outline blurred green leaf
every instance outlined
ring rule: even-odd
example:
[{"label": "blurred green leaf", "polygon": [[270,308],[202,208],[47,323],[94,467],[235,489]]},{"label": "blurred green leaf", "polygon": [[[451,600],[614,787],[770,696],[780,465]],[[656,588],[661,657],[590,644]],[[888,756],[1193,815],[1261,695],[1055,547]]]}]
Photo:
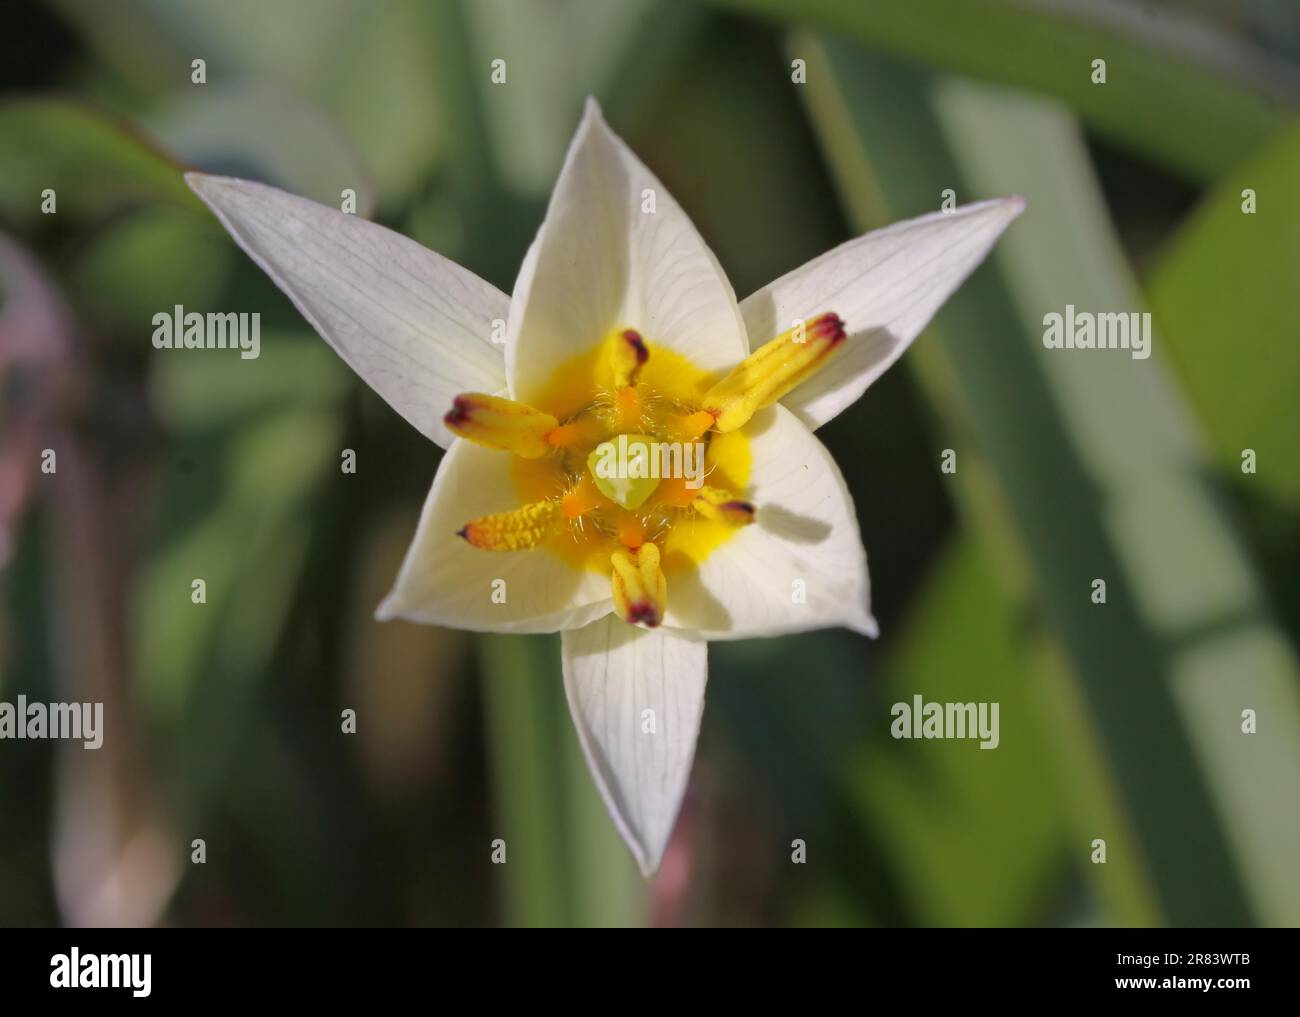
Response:
[{"label": "blurred green leaf", "polygon": [[[536,196],[548,195],[573,132],[584,97],[617,87],[627,89],[661,67],[664,47],[679,43],[695,12],[680,5],[665,7],[648,0],[624,0],[617,4],[599,0],[552,0],[543,4],[521,4],[511,0],[472,0],[464,5],[468,44],[475,58],[469,82],[479,93],[492,151],[504,183],[516,192]],[[490,75],[495,60],[504,60],[505,82],[495,83]]]},{"label": "blurred green leaf", "polygon": [[[346,0],[279,0],[271,5],[258,0],[122,0],[109,8],[95,0],[55,0],[55,5],[118,76],[155,101],[179,98],[194,90],[250,87],[309,97],[335,117],[356,151],[362,153],[386,208],[419,187],[436,165],[442,136],[437,96],[432,86],[436,72],[429,7],[418,0],[388,0],[381,4],[361,4]],[[199,57],[206,61],[207,85],[191,84],[191,61]],[[293,127],[290,136],[267,138],[267,145],[302,137],[303,128]]]},{"label": "blurred green leaf", "polygon": [[[275,413],[299,405],[323,408],[337,408],[352,385],[352,377],[330,348],[311,334],[271,332],[262,334],[262,360],[269,359],[275,369],[257,370],[234,351],[160,351],[152,378],[152,392],[158,411],[170,426],[195,434],[235,427],[252,422],[257,416]],[[206,360],[200,367],[192,363],[196,352]],[[304,386],[304,379],[310,379],[310,387]]]},{"label": "blurred green leaf", "polygon": [[569,714],[562,683],[558,637],[485,634],[479,641],[499,828],[507,853],[507,862],[497,867],[502,879],[504,920],[510,925],[532,927],[579,926],[615,927],[639,925],[644,919],[645,886],[628,851],[621,842],[592,782]]},{"label": "blurred green leaf", "polygon": [[[1258,453],[1258,473],[1247,479],[1293,509],[1300,508],[1300,419],[1300,306],[1295,289],[1300,273],[1300,135],[1299,126],[1285,134],[1253,160],[1222,179],[1169,246],[1148,285],[1152,306],[1188,395],[1209,438],[1217,464],[1231,475],[1241,476],[1242,451],[1250,447]],[[1259,210],[1254,214],[1243,214],[1243,190],[1254,190]]]},{"label": "blurred green leaf", "polygon": [[182,168],[131,126],[95,108],[61,99],[9,100],[0,106],[0,215],[25,229],[42,219],[42,193],[46,188],[56,190],[58,222],[65,217],[97,218],[130,206],[167,200],[193,209],[202,207],[182,180]]},{"label": "blurred green leaf", "polygon": [[[722,0],[732,7],[839,31],[861,43],[946,70],[1050,96],[1065,102],[1088,126],[1183,173],[1199,178],[1210,178],[1256,150],[1300,113],[1300,74],[1293,66],[1273,59],[1243,42],[1165,10],[1157,18],[1094,2],[1067,4],[1026,3],[1015,0],[907,0],[803,0],[796,10],[782,0]],[[1092,83],[1092,61],[1106,60],[1106,84]]]},{"label": "blurred green leaf", "polygon": [[[921,925],[1039,925],[1046,917],[1042,910],[1071,855],[1055,747],[1043,729],[1034,687],[1034,664],[1014,602],[999,590],[997,578],[969,535],[947,552],[919,599],[885,670],[881,707],[900,701],[911,708],[916,694],[928,702],[997,702],[999,742],[994,749],[980,749],[978,740],[918,741],[888,739],[882,708],[879,733],[861,754],[852,781],[873,825],[876,840],[887,847]],[[976,658],[988,680],[972,687],[969,661]]]},{"label": "blurred green leaf", "polygon": [[[264,335],[260,359],[244,361],[235,349],[160,353],[154,389],[163,424],[171,435],[153,528],[157,538],[138,577],[133,604],[134,646],[145,694],[157,718],[174,721],[187,710],[195,710],[221,687],[222,717],[234,717],[275,647],[306,550],[315,493],[330,469],[338,471],[340,423],[338,405],[346,383],[346,371],[323,343]],[[190,591],[193,579],[205,580],[207,603],[193,604]]]},{"label": "blurred green leaf", "polygon": [[233,252],[229,243],[203,218],[176,207],[155,204],[106,223],[77,252],[69,271],[71,290],[84,318],[94,322],[97,333],[106,334],[116,330],[136,345],[142,335],[147,340],[153,331],[152,317],[161,310],[170,313],[176,303],[193,308],[208,307],[216,299],[229,270]]},{"label": "blurred green leaf", "polygon": [[355,213],[365,217],[373,213],[377,195],[370,170],[360,154],[329,116],[311,103],[263,85],[239,84],[226,87],[215,84],[175,95],[163,112],[148,118],[151,133],[186,162],[204,171],[259,180],[338,209],[343,189],[351,189],[356,195]]},{"label": "blurred green leaf", "polygon": [[[181,711],[195,708],[200,684],[206,681],[219,682],[227,701],[226,715],[233,715],[275,645],[306,548],[311,494],[327,466],[335,462],[338,426],[332,413],[288,409],[249,425],[214,447],[178,444],[168,487],[185,489],[163,502],[160,545],[141,570],[133,599],[135,646],[144,692],[159,719],[175,723]],[[212,483],[194,479],[195,461],[204,469],[222,471],[216,500],[195,496]],[[200,578],[206,585],[206,604],[191,602],[191,583]]]},{"label": "blurred green leaf", "polygon": [[[635,117],[688,60],[687,46],[706,19],[703,11],[689,5],[650,6],[643,0],[618,5],[596,0],[568,0],[528,5],[501,0],[446,0],[429,7],[430,39],[437,71],[431,91],[437,97],[441,124],[456,144],[447,146],[436,186],[418,197],[405,229],[410,235],[508,290],[545,209],[544,204],[580,118],[584,97],[598,94],[611,121]],[[493,83],[494,61],[504,61],[505,82]]]},{"label": "blurred green leaf", "polygon": [[[936,345],[919,344],[910,356],[957,435],[952,440],[967,463],[987,455],[1002,513],[976,513],[982,527],[999,514],[1009,519],[1026,556],[1041,617],[1060,640],[1096,724],[1111,774],[1167,919],[1177,924],[1291,924],[1300,919],[1300,876],[1289,860],[1300,854],[1300,815],[1291,807],[1300,765],[1300,686],[1294,654],[1279,631],[1238,537],[1209,485],[1183,406],[1162,370],[1161,336],[1149,361],[1114,352],[1048,351],[1040,344],[1043,316],[1067,305],[1120,312],[1140,306],[1076,128],[1069,118],[1041,103],[866,57],[846,42],[802,40],[795,50],[811,54],[809,100],[845,196],[861,226],[931,210],[949,186],[963,199],[1008,192],[1024,194],[1029,210],[1001,241],[994,259],[1006,281],[987,268],[978,272],[941,312]],[[1242,736],[1241,711],[1249,706],[1271,716],[1269,736]],[[1094,836],[1124,840],[1126,832],[1093,815]],[[1090,603],[1091,582],[1101,576],[1108,583],[1106,604]],[[1000,519],[988,532],[994,547],[1006,539]]]}]

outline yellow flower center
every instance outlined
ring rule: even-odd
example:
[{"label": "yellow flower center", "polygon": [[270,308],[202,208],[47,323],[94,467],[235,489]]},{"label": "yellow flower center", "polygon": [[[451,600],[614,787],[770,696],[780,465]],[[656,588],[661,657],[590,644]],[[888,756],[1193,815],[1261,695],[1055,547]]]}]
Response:
[{"label": "yellow flower center", "polygon": [[648,343],[633,329],[616,329],[598,347],[563,364],[529,405],[475,392],[459,396],[444,421],[456,435],[515,454],[511,465],[521,507],[471,521],[458,534],[473,546],[494,551],[538,550],[557,555],[576,568],[609,574],[616,609],[627,622],[653,627],[662,622],[668,577],[698,565],[755,517],[755,507],[744,498],[751,467],[750,445],[742,429],[753,413],[776,400],[820,367],[843,343],[844,325],[834,314],[824,314],[766,344],[721,379],[699,368],[677,352]]},{"label": "yellow flower center", "polygon": [[[515,457],[511,469],[523,505],[560,496],[565,522],[544,546],[576,567],[609,574],[613,551],[651,541],[660,545],[662,570],[668,575],[694,567],[734,535],[734,524],[704,517],[692,507],[703,490],[718,488],[741,500],[750,476],[749,440],[740,433],[722,435],[699,428],[700,420],[690,421],[717,378],[674,351],[644,342],[647,355],[633,379],[618,379],[617,365],[608,351],[623,333],[617,332],[602,345],[561,365],[531,405],[560,421],[556,453],[536,461]],[[686,474],[700,445],[702,483],[694,488]],[[625,436],[626,455],[619,455],[619,436]],[[663,470],[664,451],[673,466],[682,468]],[[601,461],[614,464],[615,470],[599,469]],[[618,380],[633,380],[633,385],[616,386]]]}]

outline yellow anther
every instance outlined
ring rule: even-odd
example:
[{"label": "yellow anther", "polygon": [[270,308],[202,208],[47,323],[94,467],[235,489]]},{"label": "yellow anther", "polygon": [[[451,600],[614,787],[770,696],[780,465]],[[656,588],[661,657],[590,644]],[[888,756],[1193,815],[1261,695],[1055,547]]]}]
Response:
[{"label": "yellow anther", "polygon": [[699,490],[691,505],[698,513],[706,518],[732,526],[737,527],[751,524],[755,518],[755,508],[752,503],[736,496],[732,493],[718,488],[704,487]]},{"label": "yellow anther", "polygon": [[656,544],[647,542],[634,549],[616,549],[611,556],[612,572],[611,583],[614,605],[619,616],[629,623],[643,625],[649,628],[657,627],[662,621],[666,602],[666,580],[660,566],[660,552]]},{"label": "yellow anther", "polygon": [[633,329],[626,329],[614,333],[607,342],[608,358],[615,389],[624,389],[634,385],[642,367],[648,358],[649,352],[640,334]]},{"label": "yellow anther", "polygon": [[836,314],[827,312],[799,325],[762,346],[743,361],[704,396],[704,409],[714,416],[718,432],[727,433],[741,427],[759,410],[775,402],[819,369],[837,348],[842,347],[846,334],[843,322]]},{"label": "yellow anther", "polygon": [[467,393],[456,397],[452,409],[444,418],[444,423],[454,434],[490,448],[505,450],[527,459],[541,458],[554,447],[545,439],[560,426],[558,420],[553,416],[512,400],[479,393]]},{"label": "yellow anther", "polygon": [[526,505],[518,509],[489,515],[473,520],[457,533],[474,547],[492,551],[514,551],[535,548],[555,533],[561,516],[560,505],[555,501],[542,501]]}]

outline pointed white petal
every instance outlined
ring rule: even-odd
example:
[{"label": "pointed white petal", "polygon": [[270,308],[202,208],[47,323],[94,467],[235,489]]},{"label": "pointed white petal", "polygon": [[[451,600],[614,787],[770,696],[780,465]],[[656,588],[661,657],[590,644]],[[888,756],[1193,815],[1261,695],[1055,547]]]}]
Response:
[{"label": "pointed white petal", "polygon": [[707,644],[663,631],[636,628],[611,615],[581,629],[564,631],[562,638],[564,683],[569,705],[589,767],[617,829],[647,877],[656,871],[673,828],[690,773],[703,707],[707,668]]},{"label": "pointed white petal", "polygon": [[457,440],[444,456],[424,506],[418,528],[394,586],[376,613],[379,620],[399,619],[479,631],[522,632],[548,632],[583,625],[611,611],[610,575],[576,569],[545,548],[511,552],[494,552],[473,547],[456,534],[473,518],[519,507],[523,499],[512,482],[510,454]]},{"label": "pointed white petal", "polygon": [[758,413],[745,428],[752,457],[750,485],[744,495],[757,506],[756,520],[714,551],[695,571],[670,575],[665,626],[694,631],[705,639],[737,639],[841,625],[873,637],[878,631],[869,609],[869,579],[853,502],[839,470],[826,448],[792,412],[779,404]]},{"label": "pointed white petal", "polygon": [[649,342],[675,349],[706,370],[727,369],[748,354],[747,343],[733,292],[717,261],[671,195],[604,122],[594,101],[589,100],[581,123],[568,152],[542,226],[525,259],[514,292],[506,338],[506,359],[511,395],[525,402],[532,401],[564,361],[591,348],[616,327],[635,328]]},{"label": "pointed white petal", "polygon": [[899,358],[940,307],[982,261],[1000,235],[1025,207],[1022,199],[1017,197],[984,201],[898,223],[851,240],[788,273],[745,299],[741,306],[750,342],[756,348],[792,327],[796,319],[805,319],[833,310],[845,321],[849,335],[843,350],[810,379],[783,398],[783,403],[815,430],[850,405]]},{"label": "pointed white petal", "polygon": [[492,343],[493,321],[508,318],[509,298],[477,276],[411,240],[378,225],[263,184],[190,172],[186,182],[213,211],[234,239],[289,297],[305,318],[363,380],[424,435],[446,448],[453,438],[441,421],[456,394],[467,391],[497,392],[505,389],[503,346]]}]

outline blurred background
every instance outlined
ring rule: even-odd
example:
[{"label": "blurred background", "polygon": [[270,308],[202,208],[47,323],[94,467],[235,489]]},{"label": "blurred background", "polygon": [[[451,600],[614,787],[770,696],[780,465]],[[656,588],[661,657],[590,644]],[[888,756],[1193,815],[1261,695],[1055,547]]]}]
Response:
[{"label": "blurred background", "polygon": [[[0,925],[1300,925],[1300,306],[1300,6],[1290,0],[1103,2],[1099,0],[678,0],[279,0],[54,0],[6,9],[0,66],[0,701],[103,701],[110,735],[98,753],[51,741],[0,741]],[[843,631],[711,646],[709,701],[688,799],[658,880],[644,884],[596,798],[564,703],[556,637],[485,637],[371,619],[397,568],[440,455],[348,371],[182,186],[184,165],[266,181],[337,207],[344,187],[357,191],[360,211],[447,255],[508,292],[588,93],[693,217],[742,296],[852,235],[956,201],[1022,193],[1029,211],[900,364],[822,432],[857,502],[883,636],[875,643]],[[174,307],[262,313],[262,357],[153,350],[151,316]],[[1154,313],[1154,356],[1043,350],[1042,317],[1066,307]],[[1000,702],[1000,746],[890,738],[891,704],[925,700]],[[341,449],[357,451],[357,475],[340,472]],[[508,864],[491,864],[493,839],[507,840]],[[191,603],[193,578],[206,580],[207,604]],[[39,470],[45,448],[57,450],[57,474]],[[940,472],[942,450],[957,451],[957,473]]]}]

